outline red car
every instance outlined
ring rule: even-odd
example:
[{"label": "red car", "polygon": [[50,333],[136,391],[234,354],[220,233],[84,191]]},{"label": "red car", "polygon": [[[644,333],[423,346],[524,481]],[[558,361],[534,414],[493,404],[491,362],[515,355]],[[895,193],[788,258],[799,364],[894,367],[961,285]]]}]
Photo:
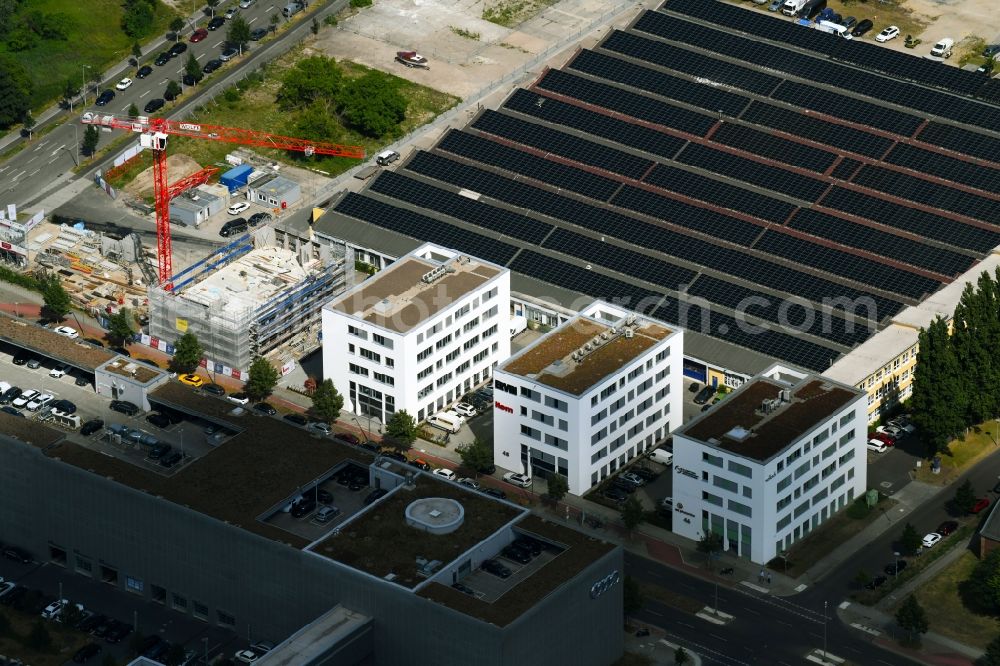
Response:
[{"label": "red car", "polygon": [[990,499],[984,497],[977,500],[972,509],[972,514],[977,514],[987,508],[990,504]]},{"label": "red car", "polygon": [[893,437],[885,433],[881,433],[873,431],[868,434],[869,439],[874,439],[878,440],[882,442],[889,447],[893,447],[896,441]]},{"label": "red car", "polygon": [[936,532],[940,534],[944,537],[948,536],[953,533],[957,530],[959,525],[957,521],[947,521],[939,525]]},{"label": "red car", "polygon": [[205,39],[208,35],[208,31],[205,29],[199,29],[193,32],[189,40],[190,42],[195,43],[199,42]]}]

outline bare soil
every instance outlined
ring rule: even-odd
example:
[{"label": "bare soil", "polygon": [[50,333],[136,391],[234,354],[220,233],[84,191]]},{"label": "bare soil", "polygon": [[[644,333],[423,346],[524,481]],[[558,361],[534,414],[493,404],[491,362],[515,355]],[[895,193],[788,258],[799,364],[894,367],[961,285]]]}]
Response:
[{"label": "bare soil", "polygon": [[[167,162],[167,171],[170,182],[174,182],[198,171],[202,168],[196,161],[184,154],[168,155]],[[122,189],[125,193],[138,198],[153,196],[153,167],[148,167]]]}]

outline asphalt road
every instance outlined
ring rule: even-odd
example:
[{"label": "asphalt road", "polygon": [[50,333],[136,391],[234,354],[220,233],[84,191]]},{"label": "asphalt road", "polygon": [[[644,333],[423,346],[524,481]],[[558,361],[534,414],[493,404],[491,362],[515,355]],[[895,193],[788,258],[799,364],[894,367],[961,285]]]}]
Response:
[{"label": "asphalt road", "polygon": [[[718,588],[718,609],[736,618],[726,625],[717,625],[655,599],[647,599],[642,610],[635,614],[636,619],[664,629],[667,639],[683,645],[701,656],[704,664],[717,664],[725,666],[790,665],[803,663],[808,652],[824,648],[824,627],[828,652],[856,664],[913,665],[912,661],[873,645],[866,634],[847,628],[834,615],[835,603],[828,604],[828,620],[824,622],[822,601],[803,603],[799,596],[790,599],[761,594],[742,586],[730,588],[720,584]],[[705,606],[715,607],[716,586],[710,582],[689,576],[647,559],[626,552],[625,561],[626,573],[642,583],[655,585],[690,598]]]},{"label": "asphalt road", "polygon": [[[190,25],[181,34],[189,49],[160,67],[146,61],[157,54],[148,54],[140,60],[140,65],[150,64],[154,72],[144,79],[136,78],[134,69],[122,75],[133,79],[132,85],[124,91],[117,91],[114,99],[104,107],[95,107],[95,92],[87,94],[87,106],[75,106],[72,120],[61,125],[42,137],[33,140],[28,146],[0,165],[0,180],[7,189],[2,196],[4,203],[14,203],[23,208],[34,203],[58,183],[66,179],[80,157],[77,153],[85,127],[77,119],[86,111],[101,112],[123,115],[132,102],[141,110],[152,99],[161,97],[169,80],[180,81],[189,52],[203,65],[220,54],[228,24],[210,33],[203,41],[193,44],[188,41],[192,31]],[[206,93],[216,93],[266,62],[284,53],[288,46],[301,40],[308,31],[312,16],[330,13],[347,3],[341,0],[330,3],[313,5],[306,16],[293,28],[263,42],[251,43],[249,56],[223,65],[210,81],[204,81],[193,89],[186,86],[178,104],[164,116],[179,119],[190,109],[202,104]],[[270,15],[280,11],[282,4],[279,0],[258,0],[250,8],[238,10],[253,29],[270,26]],[[111,163],[115,155],[109,155],[94,162],[85,177]],[[102,132],[99,147],[107,143],[117,132],[108,133]],[[228,6],[236,6],[236,1],[217,7],[217,15],[222,15]],[[205,27],[208,21],[207,16],[197,27]]]}]

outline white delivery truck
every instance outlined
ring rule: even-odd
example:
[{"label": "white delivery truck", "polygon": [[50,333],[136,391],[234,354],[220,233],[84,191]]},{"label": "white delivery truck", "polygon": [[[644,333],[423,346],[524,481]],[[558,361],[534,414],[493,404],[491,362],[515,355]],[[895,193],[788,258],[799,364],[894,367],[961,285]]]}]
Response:
[{"label": "white delivery truck", "polygon": [[510,337],[514,337],[520,333],[527,329],[527,319],[523,316],[515,316],[510,318]]},{"label": "white delivery truck", "polygon": [[781,11],[785,16],[795,16],[806,4],[807,0],[786,0],[782,6]]},{"label": "white delivery truck", "polygon": [[657,448],[651,452],[650,459],[656,462],[669,466],[672,464],[673,457],[673,453],[662,448]]}]

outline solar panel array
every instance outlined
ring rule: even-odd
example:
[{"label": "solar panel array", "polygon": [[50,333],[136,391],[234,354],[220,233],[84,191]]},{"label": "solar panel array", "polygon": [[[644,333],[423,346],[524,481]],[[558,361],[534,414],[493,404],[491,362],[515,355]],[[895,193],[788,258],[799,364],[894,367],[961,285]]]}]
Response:
[{"label": "solar panel array", "polygon": [[[394,172],[382,172],[363,193],[344,196],[336,211],[392,231],[478,255],[546,283],[614,301],[707,335],[815,370],[823,370],[839,356],[868,338],[877,325],[968,269],[1000,243],[1000,208],[995,193],[1000,159],[1000,136],[927,117],[930,113],[962,122],[973,107],[981,114],[973,124],[988,128],[996,107],[847,64],[841,48],[821,33],[709,0],[669,0],[664,12],[645,11],[632,28],[613,31],[592,50],[582,50],[561,70],[548,70],[530,89],[514,91],[499,110],[485,110],[464,130],[449,130],[430,152],[419,151]],[[705,6],[753,19],[740,27],[750,38],[669,13],[700,15]],[[790,41],[806,51],[784,48],[770,24],[794,28]],[[913,76],[931,76],[921,64]],[[945,100],[954,108],[938,114]]]}]

